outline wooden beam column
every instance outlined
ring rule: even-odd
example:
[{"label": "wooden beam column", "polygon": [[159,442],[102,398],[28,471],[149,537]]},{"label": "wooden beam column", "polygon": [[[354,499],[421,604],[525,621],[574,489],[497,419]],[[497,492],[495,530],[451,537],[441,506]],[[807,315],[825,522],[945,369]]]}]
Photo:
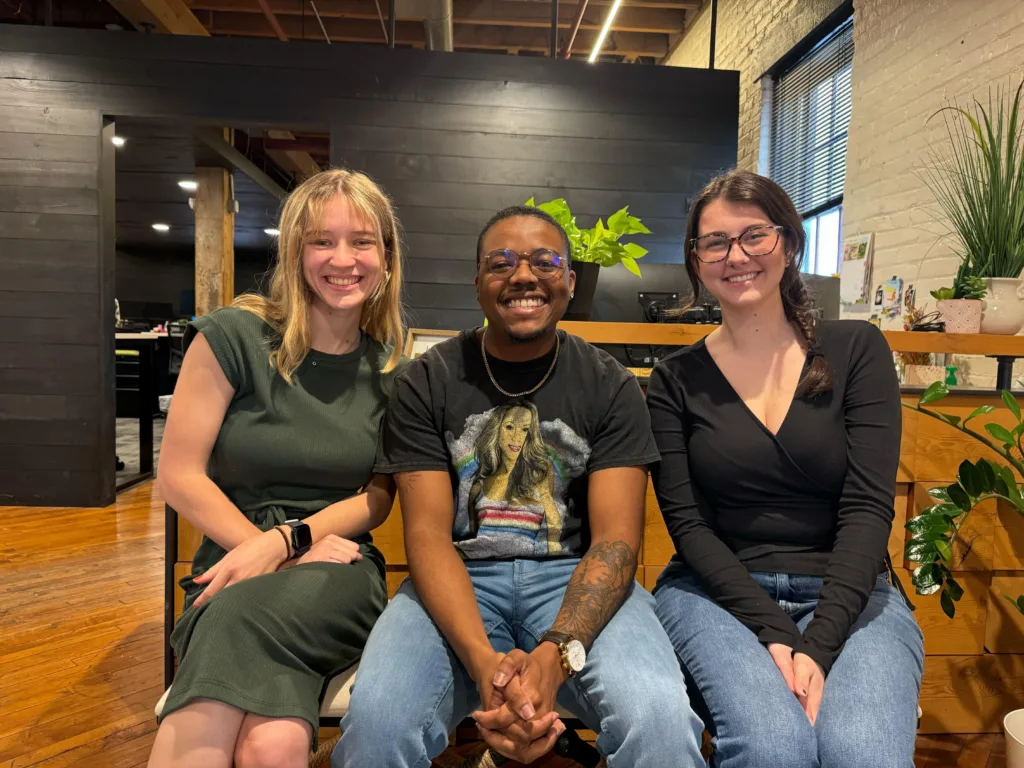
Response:
[{"label": "wooden beam column", "polygon": [[195,170],[198,186],[195,196],[195,309],[198,317],[230,303],[234,296],[234,204],[230,171],[217,167],[200,167]]}]

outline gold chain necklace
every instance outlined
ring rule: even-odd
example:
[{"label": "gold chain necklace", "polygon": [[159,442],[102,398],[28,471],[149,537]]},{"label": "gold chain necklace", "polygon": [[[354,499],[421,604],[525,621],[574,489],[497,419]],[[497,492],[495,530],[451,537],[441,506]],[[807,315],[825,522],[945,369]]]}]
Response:
[{"label": "gold chain necklace", "polygon": [[500,393],[510,398],[519,398],[533,393],[540,389],[546,382],[554,370],[558,358],[560,346],[560,339],[556,330],[556,340],[554,357],[548,370],[539,383],[532,388],[520,393],[513,393],[509,392],[500,386],[496,380],[492,372],[488,362],[485,343],[487,328],[485,327],[481,336],[481,351],[485,368],[492,384]]}]

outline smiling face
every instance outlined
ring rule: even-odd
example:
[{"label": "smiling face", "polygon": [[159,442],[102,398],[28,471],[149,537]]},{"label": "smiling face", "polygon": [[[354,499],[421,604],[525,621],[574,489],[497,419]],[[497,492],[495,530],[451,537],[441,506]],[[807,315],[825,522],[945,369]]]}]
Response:
[{"label": "smiling face", "polygon": [[305,232],[302,247],[302,267],[305,280],[311,291],[314,306],[330,311],[362,310],[363,305],[377,288],[383,278],[381,238],[373,223],[361,215],[343,195],[337,195],[325,204],[319,230]]},{"label": "smiling face", "polygon": [[496,223],[483,238],[476,282],[478,301],[489,324],[513,341],[522,343],[538,340],[552,332],[565,311],[575,283],[575,274],[567,269],[549,279],[539,279],[531,270],[527,259],[523,257],[514,273],[504,278],[491,274],[486,267],[486,255],[497,250],[506,249],[522,255],[544,248],[566,257],[562,235],[556,227],[546,221],[530,216],[514,216]]},{"label": "smiling face", "polygon": [[506,414],[500,426],[498,439],[506,467],[511,468],[519,457],[528,438],[533,416],[528,409],[516,408]]},{"label": "smiling face", "polygon": [[[712,263],[703,263],[691,252],[690,257],[694,262],[701,281],[710,293],[719,301],[724,311],[734,308],[749,309],[779,297],[779,285],[791,255],[786,253],[786,238],[780,235],[775,248],[765,255],[750,257],[740,248],[739,243],[733,243],[726,259]],[[751,228],[775,225],[760,207],[754,204],[732,202],[718,197],[706,205],[700,215],[698,238],[714,233],[736,238]]]}]

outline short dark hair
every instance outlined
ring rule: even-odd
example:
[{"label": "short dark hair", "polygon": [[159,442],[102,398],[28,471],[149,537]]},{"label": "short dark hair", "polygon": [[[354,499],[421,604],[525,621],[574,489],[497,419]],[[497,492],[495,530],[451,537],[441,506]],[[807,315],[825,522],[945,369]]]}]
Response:
[{"label": "short dark hair", "polygon": [[558,231],[561,236],[565,256],[571,263],[571,248],[569,239],[563,227],[549,214],[537,207],[522,205],[515,205],[503,209],[494,214],[484,226],[478,238],[477,245],[477,262],[478,266],[482,255],[483,240],[490,229],[500,222],[511,218],[522,217],[530,217],[538,219],[551,225]]}]

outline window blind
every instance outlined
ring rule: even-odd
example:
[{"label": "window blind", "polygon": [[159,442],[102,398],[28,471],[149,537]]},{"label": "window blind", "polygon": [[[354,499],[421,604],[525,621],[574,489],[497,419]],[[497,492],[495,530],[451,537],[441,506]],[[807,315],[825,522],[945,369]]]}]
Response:
[{"label": "window blind", "polygon": [[787,71],[777,77],[773,95],[770,175],[789,194],[801,215],[811,215],[841,200],[844,186],[848,126],[851,113],[851,75],[853,55],[853,18],[845,22]]}]

